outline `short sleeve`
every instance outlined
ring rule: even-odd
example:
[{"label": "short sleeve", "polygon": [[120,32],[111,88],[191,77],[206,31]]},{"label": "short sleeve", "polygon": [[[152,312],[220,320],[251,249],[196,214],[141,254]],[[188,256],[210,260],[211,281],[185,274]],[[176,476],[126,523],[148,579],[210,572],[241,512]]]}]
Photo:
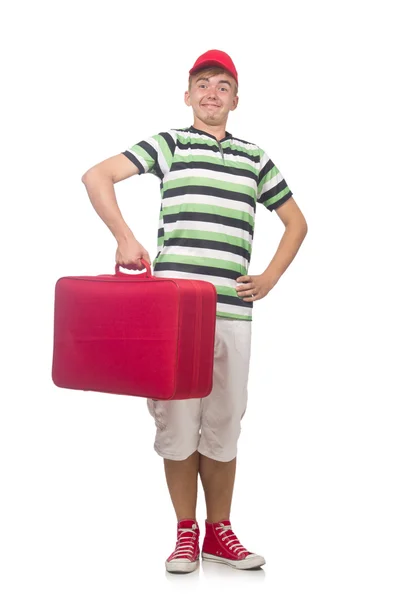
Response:
[{"label": "short sleeve", "polygon": [[138,167],[140,175],[145,173],[149,173],[153,174],[162,180],[165,174],[170,170],[175,150],[175,139],[172,131],[159,133],[137,143],[130,147],[122,153]]},{"label": "short sleeve", "polygon": [[260,161],[258,181],[257,201],[265,206],[268,210],[272,211],[280,206],[290,198],[292,197],[292,193],[281,173],[276,166],[265,152],[261,149],[260,154],[261,158]]}]

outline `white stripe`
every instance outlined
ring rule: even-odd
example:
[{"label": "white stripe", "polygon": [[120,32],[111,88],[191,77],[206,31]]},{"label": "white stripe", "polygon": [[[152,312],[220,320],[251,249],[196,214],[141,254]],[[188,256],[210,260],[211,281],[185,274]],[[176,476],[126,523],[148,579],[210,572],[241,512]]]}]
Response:
[{"label": "white stripe", "polygon": [[283,179],[282,173],[278,172],[273,178],[266,182],[264,184],[261,191],[260,196],[261,198],[264,193],[269,191],[279,184]]},{"label": "white stripe", "polygon": [[172,138],[176,145],[177,137],[177,131],[175,130],[170,129],[170,130],[167,131],[167,132]]},{"label": "white stripe", "polygon": [[176,246],[165,246],[162,252],[162,256],[169,254],[181,256],[197,257],[200,252],[200,258],[206,258],[229,261],[237,264],[246,270],[248,261],[243,256],[230,252],[199,247],[180,246],[174,245]]},{"label": "white stripe", "polygon": [[128,148],[128,152],[130,152],[133,156],[137,157],[136,158],[143,167],[146,174],[147,173],[149,169],[149,165],[148,164],[142,156],[135,152],[130,149],[132,148]]},{"label": "white stripe", "polygon": [[231,138],[232,145],[239,146],[242,148],[246,149],[248,151],[256,151],[259,157],[260,149],[256,144],[245,142],[235,138]]},{"label": "white stripe", "polygon": [[248,303],[247,308],[246,308],[235,305],[229,305],[221,302],[217,302],[217,311],[219,312],[223,312],[231,314],[237,314],[241,316],[251,316],[252,312],[252,308]]},{"label": "white stripe", "polygon": [[208,231],[214,233],[223,234],[226,236],[233,236],[244,240],[251,244],[252,244],[253,236],[248,231],[237,228],[220,225],[216,223],[210,223],[199,221],[182,220],[172,223],[164,223],[164,233],[170,233],[175,230],[186,229],[197,231]]},{"label": "white stripe", "polygon": [[167,181],[187,178],[191,178],[190,185],[194,185],[196,177],[204,178],[213,180],[215,187],[217,182],[225,182],[233,184],[242,185],[250,188],[256,192],[257,186],[257,181],[243,175],[241,176],[232,174],[197,168],[192,169],[185,169],[168,173]]},{"label": "white stripe", "polygon": [[163,208],[168,208],[172,206],[178,206],[193,204],[208,205],[214,207],[220,207],[241,212],[242,213],[254,217],[254,210],[252,206],[247,203],[241,201],[228,199],[210,195],[192,194],[187,195],[168,197],[163,199]]},{"label": "white stripe", "polygon": [[152,137],[151,137],[146,140],[149,144],[153,146],[153,147],[157,153],[158,157],[158,163],[161,170],[163,174],[167,174],[169,172],[169,168],[166,160],[162,152],[159,144],[157,140],[156,140]]}]

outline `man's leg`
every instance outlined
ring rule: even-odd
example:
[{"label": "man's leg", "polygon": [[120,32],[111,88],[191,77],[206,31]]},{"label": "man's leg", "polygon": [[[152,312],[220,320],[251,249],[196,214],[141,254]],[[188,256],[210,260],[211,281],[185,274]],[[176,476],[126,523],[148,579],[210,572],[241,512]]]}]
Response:
[{"label": "man's leg", "polygon": [[164,459],[164,466],[167,484],[178,522],[185,519],[196,519],[197,491],[197,486],[199,463],[199,453],[196,451],[186,459],[181,461],[175,460]]},{"label": "man's leg", "polygon": [[198,449],[200,456],[199,471],[207,506],[207,522],[214,523],[230,519],[230,515],[236,470],[237,443],[241,429],[241,422],[246,410],[248,395],[248,380],[251,344],[251,322],[218,318],[216,323],[217,331],[214,356],[213,388],[209,396],[203,398],[202,410],[201,433]]},{"label": "man's leg", "polygon": [[175,549],[165,562],[167,571],[177,573],[185,573],[194,571],[198,567],[200,554],[199,537],[200,532],[196,519],[197,489],[199,458],[198,452],[194,451],[190,456],[183,460],[164,459],[164,466],[168,488],[178,521],[177,530],[177,540]]},{"label": "man's leg", "polygon": [[238,569],[252,569],[265,564],[264,558],[249,551],[242,545],[232,528],[230,515],[236,468],[237,444],[241,429],[241,422],[246,410],[248,393],[247,388],[249,368],[251,336],[251,322],[224,320],[217,322],[218,330],[218,342],[215,347],[215,354],[213,388],[210,396],[203,399],[201,429],[201,435],[198,447],[200,456],[199,471],[204,490],[207,508],[207,516],[202,551],[203,560],[223,563]]},{"label": "man's leg", "polygon": [[200,434],[201,399],[195,399],[168,401],[155,401],[149,398],[147,402],[149,411],[156,423],[156,435],[154,447],[157,453],[163,458],[166,480],[171,498],[178,520],[189,518],[195,518],[197,500],[198,460],[199,459],[197,450]]},{"label": "man's leg", "polygon": [[204,491],[207,510],[207,519],[209,523],[214,523],[230,519],[230,515],[236,468],[236,458],[228,462],[222,462],[214,460],[200,454],[199,457],[199,472]]}]

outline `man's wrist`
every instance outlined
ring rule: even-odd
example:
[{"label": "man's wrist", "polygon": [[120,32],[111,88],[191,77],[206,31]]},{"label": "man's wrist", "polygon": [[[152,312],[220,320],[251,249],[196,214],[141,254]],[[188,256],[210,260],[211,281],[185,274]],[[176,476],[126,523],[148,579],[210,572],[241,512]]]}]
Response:
[{"label": "man's wrist", "polygon": [[127,227],[126,228],[118,232],[115,236],[117,243],[121,243],[132,240],[135,241],[136,239],[132,231]]},{"label": "man's wrist", "polygon": [[281,276],[281,275],[270,269],[266,269],[262,274],[262,276],[272,288],[276,285],[279,280]]}]

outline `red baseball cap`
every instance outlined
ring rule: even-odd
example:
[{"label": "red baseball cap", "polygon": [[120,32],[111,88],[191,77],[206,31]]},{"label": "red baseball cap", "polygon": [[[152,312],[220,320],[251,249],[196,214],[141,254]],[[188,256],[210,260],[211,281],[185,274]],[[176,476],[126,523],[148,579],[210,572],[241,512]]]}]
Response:
[{"label": "red baseball cap", "polygon": [[236,68],[231,58],[228,54],[224,52],[219,50],[214,49],[206,52],[200,56],[198,58],[189,72],[191,74],[195,72],[200,69],[210,66],[217,66],[222,67],[232,75],[238,84],[238,76]]}]

